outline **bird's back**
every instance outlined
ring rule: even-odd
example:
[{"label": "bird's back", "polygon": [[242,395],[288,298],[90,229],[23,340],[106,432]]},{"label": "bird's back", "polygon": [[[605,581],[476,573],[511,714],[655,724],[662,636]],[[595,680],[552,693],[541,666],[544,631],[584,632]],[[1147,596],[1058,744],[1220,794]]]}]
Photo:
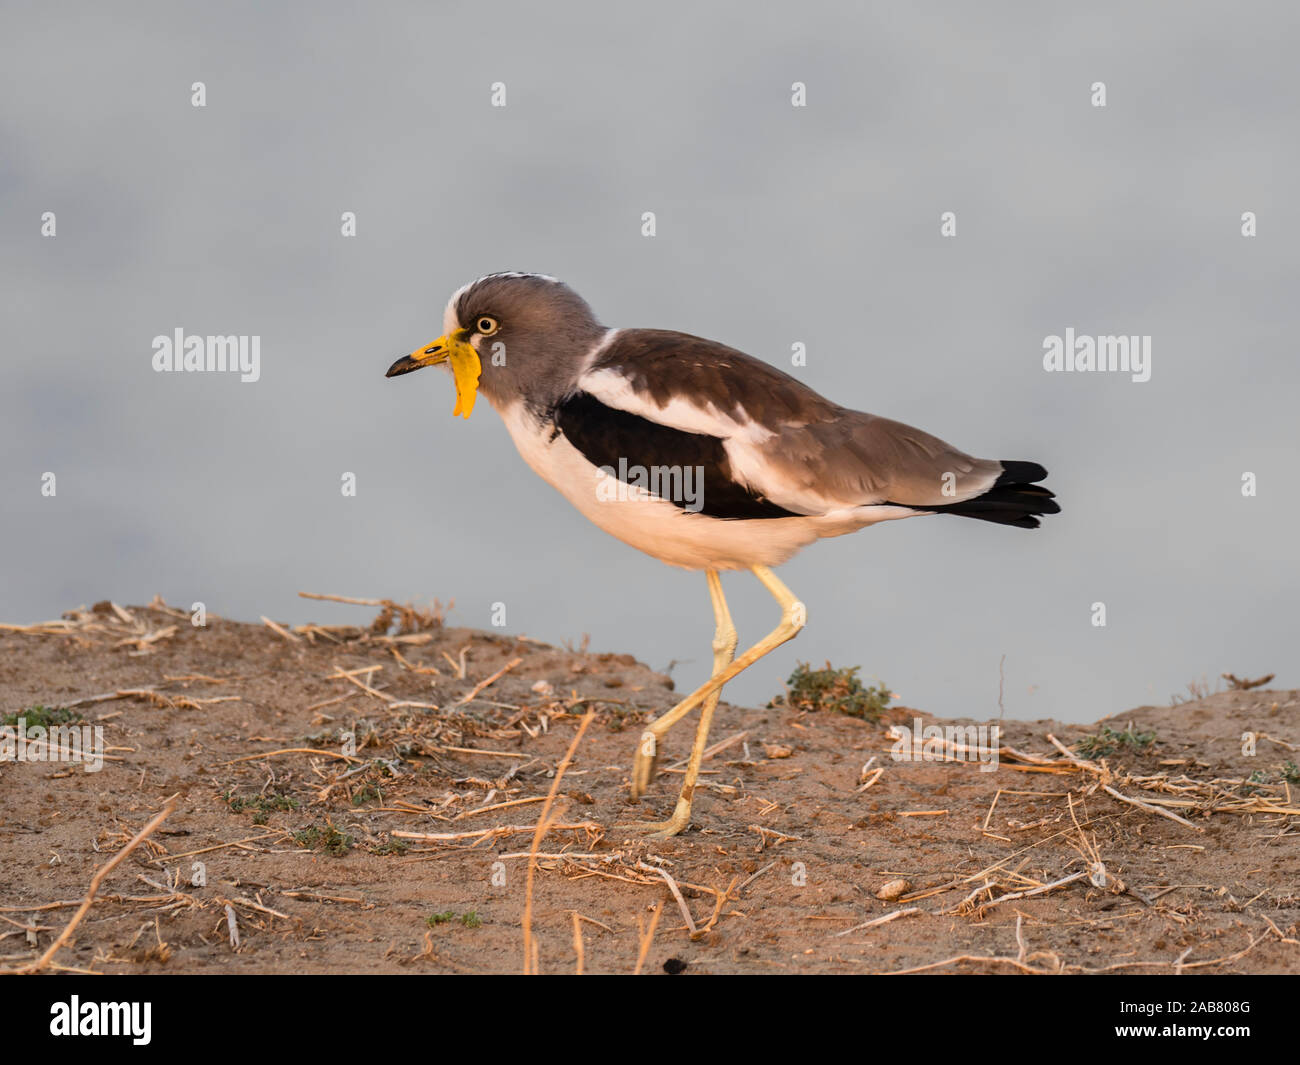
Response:
[{"label": "bird's back", "polygon": [[899,422],[834,404],[793,376],[743,352],[711,340],[669,330],[620,330],[579,381],[579,387],[606,404],[681,431],[715,436],[724,441],[735,473],[773,503],[803,515],[888,502],[914,506],[951,503],[979,495],[993,485],[1002,468],[997,461],[976,459],[931,434]]}]

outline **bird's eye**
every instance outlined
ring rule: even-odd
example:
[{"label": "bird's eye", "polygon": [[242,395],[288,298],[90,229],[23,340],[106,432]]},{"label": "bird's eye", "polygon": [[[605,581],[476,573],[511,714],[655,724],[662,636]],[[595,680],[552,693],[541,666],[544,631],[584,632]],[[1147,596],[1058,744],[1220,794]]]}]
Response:
[{"label": "bird's eye", "polygon": [[498,330],[499,324],[497,320],[490,316],[481,316],[476,323],[476,331],[482,336],[491,336]]}]

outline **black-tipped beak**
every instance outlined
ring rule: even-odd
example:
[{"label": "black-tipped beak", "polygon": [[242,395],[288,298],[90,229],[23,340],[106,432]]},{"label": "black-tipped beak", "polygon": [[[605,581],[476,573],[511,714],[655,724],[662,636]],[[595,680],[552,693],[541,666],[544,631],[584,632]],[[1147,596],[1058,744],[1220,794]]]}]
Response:
[{"label": "black-tipped beak", "polygon": [[397,360],[388,369],[385,377],[395,377],[432,365],[450,362],[457,393],[457,402],[452,414],[468,418],[473,408],[482,367],[478,352],[468,340],[469,330],[457,329]]},{"label": "black-tipped beak", "polygon": [[389,378],[409,373],[421,368],[426,364],[421,362],[409,355],[406,355],[394,362],[387,371],[385,376]]},{"label": "black-tipped beak", "polygon": [[426,347],[420,349],[395,361],[384,375],[389,378],[406,374],[430,365],[434,365],[446,360],[448,356],[447,346],[441,339]]}]

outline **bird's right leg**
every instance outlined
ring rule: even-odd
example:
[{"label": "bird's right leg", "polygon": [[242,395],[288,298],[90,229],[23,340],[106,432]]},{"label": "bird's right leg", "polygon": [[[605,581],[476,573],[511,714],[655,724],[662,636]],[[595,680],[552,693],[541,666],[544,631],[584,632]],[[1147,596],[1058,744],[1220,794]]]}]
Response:
[{"label": "bird's right leg", "polygon": [[[689,696],[675,707],[648,725],[641,735],[634,761],[632,784],[632,797],[639,800],[655,777],[660,742],[668,730],[697,705],[698,701]],[[710,569],[706,574],[715,615],[716,628],[713,644],[714,660],[711,678],[715,677],[733,661],[738,639],[721,587],[720,577],[716,571]],[[713,691],[709,699],[715,707],[720,695],[720,687]]]},{"label": "bird's right leg", "polygon": [[[637,779],[645,779],[647,784],[653,768],[653,753],[662,732],[696,706],[703,704],[704,708],[686,779],[673,816],[666,822],[633,824],[622,827],[646,831],[658,838],[670,837],[683,830],[689,822],[691,802],[711,718],[723,685],[756,661],[796,635],[807,624],[805,607],[766,566],[755,566],[751,570],[782,607],[782,619],[775,629],[734,661],[735,635],[716,574],[710,572],[710,588],[718,621],[718,638],[715,642],[715,666],[713,676],[672,710],[649,726],[638,751],[633,783],[634,795],[639,795]],[[730,636],[723,640],[724,621]]]}]

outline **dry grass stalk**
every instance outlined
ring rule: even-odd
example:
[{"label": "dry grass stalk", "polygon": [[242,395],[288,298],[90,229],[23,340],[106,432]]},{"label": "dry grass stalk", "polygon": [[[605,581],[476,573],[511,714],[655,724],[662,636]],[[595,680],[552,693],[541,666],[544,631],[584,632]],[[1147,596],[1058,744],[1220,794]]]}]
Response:
[{"label": "dry grass stalk", "polygon": [[453,658],[444,651],[440,652],[443,656],[456,672],[457,679],[461,680],[465,680],[467,671],[466,654],[469,649],[468,645],[461,649],[458,656],[458,660]]},{"label": "dry grass stalk", "polygon": [[525,756],[517,752],[506,752],[456,746],[441,746],[437,749],[441,752],[448,752],[469,754],[490,757],[506,758],[518,760],[524,759]]},{"label": "dry grass stalk", "polygon": [[[747,729],[728,737],[706,748],[701,757],[701,761],[708,761],[723,751],[744,740],[750,733]],[[689,756],[663,768],[662,773],[681,769],[687,765],[689,761]]]},{"label": "dry grass stalk", "polygon": [[[510,835],[536,832],[538,825],[502,825],[479,830],[447,833],[418,833],[394,831],[390,834],[399,838],[433,842],[445,842],[466,839],[481,841]],[[560,823],[552,821],[547,827],[547,831],[583,830],[589,833],[603,833],[603,827],[594,821],[585,821],[573,823]]]},{"label": "dry grass stalk", "polygon": [[523,662],[523,658],[516,657],[496,672],[478,684],[466,695],[454,705],[461,706],[468,703],[484,690],[511,670]]},{"label": "dry grass stalk", "polygon": [[1232,690],[1245,691],[1264,686],[1274,679],[1275,673],[1270,673],[1253,680],[1236,677],[1233,673],[1226,672],[1221,674],[1222,679],[1227,680]]},{"label": "dry grass stalk", "polygon": [[462,812],[456,815],[451,819],[454,821],[486,812],[537,802],[545,802],[545,796],[534,796],[497,803]]},{"label": "dry grass stalk", "polygon": [[697,938],[697,928],[683,896],[678,886],[672,877],[661,867],[648,865],[638,860],[637,868],[644,871],[658,875],[664,880],[680,908],[686,924],[688,932],[692,939]]},{"label": "dry grass stalk", "polygon": [[[534,852],[531,850],[499,854],[493,856],[498,860],[533,859],[540,861],[552,861],[575,862],[579,860],[586,860],[610,862],[622,857],[621,852],[612,853],[598,852],[574,852],[570,851],[556,852]],[[547,831],[555,831],[559,826],[552,824]]]},{"label": "dry grass stalk", "polygon": [[245,756],[217,764],[219,766],[231,765],[249,761],[255,761],[287,754],[310,754],[359,764],[364,759],[332,751],[314,748],[287,748]]},{"label": "dry grass stalk", "polygon": [[153,598],[145,608],[172,616],[181,619],[190,620],[191,616],[188,612],[174,608],[167,604],[165,602],[160,595],[155,594]]},{"label": "dry grass stalk", "polygon": [[754,824],[747,827],[751,830],[759,833],[761,842],[760,846],[765,849],[768,844],[768,837],[772,837],[776,844],[792,841],[802,841],[802,837],[785,834],[777,830]]},{"label": "dry grass stalk", "polygon": [[224,905],[224,909],[230,944],[233,951],[238,951],[240,944],[237,916],[233,907],[228,903]]},{"label": "dry grass stalk", "polygon": [[1177,814],[1147,802],[1122,794],[1108,784],[1102,784],[1102,789],[1116,799],[1144,810],[1167,818],[1188,827],[1200,831],[1199,827]]},{"label": "dry grass stalk", "polygon": [[723,892],[715,892],[716,896],[714,910],[709,919],[691,938],[696,939],[703,938],[716,924],[720,918],[723,905],[732,897],[732,892],[736,890],[739,877],[735,876]]},{"label": "dry grass stalk", "polygon": [[446,613],[454,606],[454,601],[448,603],[445,608],[436,598],[430,608],[421,608],[410,602],[400,604],[388,598],[376,599],[357,598],[315,593],[299,592],[301,598],[382,608],[369,627],[370,636],[385,637],[396,622],[399,635],[410,635],[442,627]]},{"label": "dry grass stalk", "polygon": [[27,974],[37,972],[50,964],[55,954],[67,943],[75,929],[90,909],[101,885],[108,875],[153,833],[174,810],[178,796],[171,796],[160,811],[94,874],[86,894],[79,907],[63,930],[41,957],[28,965],[20,968],[16,972]]},{"label": "dry grass stalk", "polygon": [[922,912],[919,907],[910,907],[893,911],[880,917],[870,920],[843,931],[834,934],[831,938],[838,938],[859,931],[868,929],[891,922],[899,918]]},{"label": "dry grass stalk", "polygon": [[335,673],[328,675],[326,679],[344,679],[369,695],[386,703],[392,703],[396,701],[395,697],[387,694],[358,679],[358,674],[371,674],[384,668],[381,664],[355,670],[347,671],[335,664]]},{"label": "dry grass stalk", "polygon": [[[1097,776],[1097,786],[1119,801],[1167,818],[1194,829],[1199,828],[1195,824],[1170,812],[1169,808],[1192,810],[1208,815],[1212,813],[1261,814],[1285,817],[1300,816],[1300,809],[1291,805],[1289,791],[1284,784],[1273,784],[1241,779],[1216,779],[1209,781],[1198,781],[1184,775],[1177,778],[1160,775],[1125,774],[1117,777],[1104,761],[1100,763],[1080,758],[1049,733],[1046,738],[1059,750],[1071,766]],[[1183,799],[1136,798],[1117,791],[1115,784],[1135,786],[1142,790],[1197,796]],[[1248,788],[1249,794],[1238,794]]]},{"label": "dry grass stalk", "polygon": [[572,912],[573,938],[576,957],[576,975],[583,975],[584,951],[580,917],[577,912]]},{"label": "dry grass stalk", "polygon": [[283,638],[288,641],[297,644],[302,644],[302,639],[282,626],[265,616],[261,616],[261,620],[264,625]]},{"label": "dry grass stalk", "polygon": [[662,898],[655,906],[650,919],[648,928],[643,927],[642,917],[638,914],[638,931],[639,945],[638,956],[633,975],[639,975],[642,970],[657,928],[663,907]]},{"label": "dry grass stalk", "polygon": [[137,654],[148,653],[156,642],[173,637],[178,631],[178,626],[171,625],[160,629],[150,630],[142,635],[135,635],[126,637],[118,641],[116,647],[135,645]]},{"label": "dry grass stalk", "polygon": [[550,813],[561,781],[585,732],[595,717],[595,710],[589,710],[581,720],[575,735],[563,759],[557,769],[535,829],[527,871],[524,913],[522,922],[524,946],[524,975],[537,973],[537,948],[532,939],[532,894],[536,865],[536,857],[541,841],[550,826]]},{"label": "dry grass stalk", "polygon": [[885,771],[885,767],[881,766],[871,771],[871,775],[856,789],[856,793],[862,793],[877,783]]}]

